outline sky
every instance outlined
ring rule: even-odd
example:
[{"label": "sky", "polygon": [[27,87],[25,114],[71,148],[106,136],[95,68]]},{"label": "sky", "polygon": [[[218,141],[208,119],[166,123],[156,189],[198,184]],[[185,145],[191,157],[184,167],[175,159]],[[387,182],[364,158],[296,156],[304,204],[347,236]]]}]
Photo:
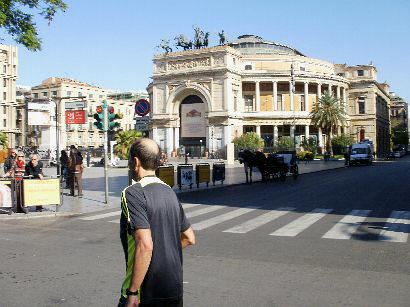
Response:
[{"label": "sky", "polygon": [[[198,26],[210,33],[210,46],[218,44],[218,32],[224,30],[229,42],[244,34],[254,34],[269,40],[288,45],[313,58],[352,65],[373,63],[378,69],[378,82],[388,81],[392,90],[410,102],[410,88],[407,76],[410,71],[410,1],[404,0],[341,0],[261,1],[224,0],[166,1],[121,0],[117,1],[99,0],[65,0],[69,7],[66,13],[59,13],[49,27],[41,17],[36,18],[39,34],[43,41],[42,50],[37,52],[29,51],[19,45],[19,75],[18,84],[34,86],[51,76],[67,77],[110,89],[127,90],[144,90],[149,83],[153,68],[152,61],[153,55],[160,52],[156,47],[162,39],[172,39],[181,33],[193,39],[194,34],[193,27]],[[11,39],[6,38],[5,43],[12,43]]]}]

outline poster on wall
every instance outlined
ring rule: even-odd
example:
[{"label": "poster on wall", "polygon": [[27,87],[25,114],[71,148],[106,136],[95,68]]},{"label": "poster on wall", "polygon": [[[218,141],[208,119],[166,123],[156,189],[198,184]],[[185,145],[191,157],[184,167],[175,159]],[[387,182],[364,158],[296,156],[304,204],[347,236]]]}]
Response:
[{"label": "poster on wall", "polygon": [[202,138],[206,137],[206,130],[205,107],[205,103],[195,103],[193,104],[182,104],[181,111],[181,137],[193,138],[197,137],[198,138]]},{"label": "poster on wall", "polygon": [[49,112],[48,112],[28,111],[28,125],[40,125],[49,126],[50,124],[50,116]]}]

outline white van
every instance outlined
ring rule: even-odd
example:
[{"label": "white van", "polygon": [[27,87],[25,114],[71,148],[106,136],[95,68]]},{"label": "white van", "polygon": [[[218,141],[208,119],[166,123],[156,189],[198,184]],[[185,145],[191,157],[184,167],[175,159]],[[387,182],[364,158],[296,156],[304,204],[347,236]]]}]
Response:
[{"label": "white van", "polygon": [[354,164],[364,164],[371,165],[373,161],[373,154],[372,145],[367,142],[363,142],[361,143],[353,144],[351,147],[350,153],[349,166],[353,165]]}]

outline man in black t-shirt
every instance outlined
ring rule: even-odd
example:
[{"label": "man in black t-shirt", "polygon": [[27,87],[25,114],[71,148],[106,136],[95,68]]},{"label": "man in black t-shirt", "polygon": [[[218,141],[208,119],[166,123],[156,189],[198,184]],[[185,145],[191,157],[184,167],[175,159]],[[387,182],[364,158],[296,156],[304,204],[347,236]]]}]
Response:
[{"label": "man in black t-shirt", "polygon": [[131,173],[137,183],[126,188],[121,195],[121,204],[122,208],[120,232],[127,267],[125,279],[122,286],[119,306],[183,306],[183,272],[182,249],[187,246],[195,244],[195,235],[176,196],[175,192],[167,185],[155,176],[155,171],[159,164],[161,156],[158,145],[150,139],[140,138],[132,146],[130,150],[129,167]]},{"label": "man in black t-shirt", "polygon": [[[25,176],[30,176],[35,179],[43,179],[44,177],[42,172],[43,166],[42,162],[39,160],[40,158],[38,154],[33,154],[32,153],[30,162],[25,166]],[[43,209],[43,207],[41,206],[36,206],[36,211],[40,211],[40,213]]]}]

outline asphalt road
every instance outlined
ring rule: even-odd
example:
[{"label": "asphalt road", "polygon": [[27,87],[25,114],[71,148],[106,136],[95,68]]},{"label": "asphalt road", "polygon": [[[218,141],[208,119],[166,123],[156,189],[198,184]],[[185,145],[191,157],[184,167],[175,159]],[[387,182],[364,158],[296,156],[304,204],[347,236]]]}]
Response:
[{"label": "asphalt road", "polygon": [[[353,167],[303,175],[296,181],[289,179],[284,183],[276,182],[241,185],[178,195],[197,234],[197,245],[184,250],[185,306],[410,306],[410,262],[410,192],[410,156],[394,162],[379,162],[370,167]],[[69,217],[0,221],[0,306],[115,306],[125,267],[119,238],[118,209]]]}]

